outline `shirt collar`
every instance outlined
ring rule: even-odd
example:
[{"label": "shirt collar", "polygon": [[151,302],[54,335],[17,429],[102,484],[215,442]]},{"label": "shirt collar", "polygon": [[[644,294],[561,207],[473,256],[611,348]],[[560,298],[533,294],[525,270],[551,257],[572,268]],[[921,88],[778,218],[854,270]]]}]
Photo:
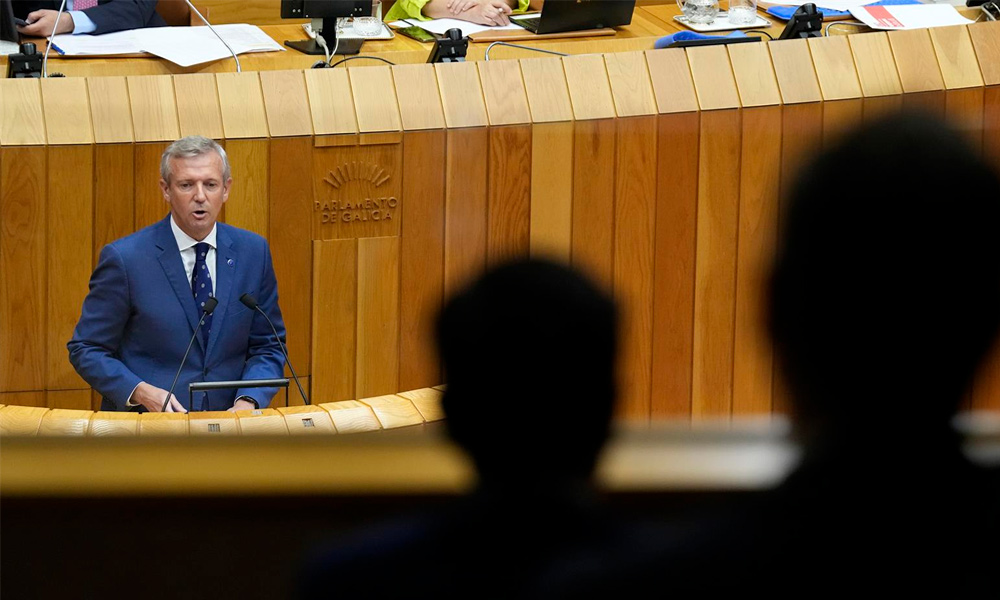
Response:
[{"label": "shirt collar", "polygon": [[[181,229],[176,223],[171,213],[170,220],[171,229],[177,244],[179,251],[184,251],[195,246],[199,241],[192,238]],[[213,228],[205,239],[201,241],[209,244],[212,249],[217,249],[217,225],[213,223]]]}]

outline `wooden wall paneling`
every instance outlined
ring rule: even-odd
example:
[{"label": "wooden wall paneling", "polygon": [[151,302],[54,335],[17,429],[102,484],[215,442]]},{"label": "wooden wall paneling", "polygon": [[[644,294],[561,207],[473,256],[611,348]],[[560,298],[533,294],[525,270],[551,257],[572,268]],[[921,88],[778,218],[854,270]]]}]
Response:
[{"label": "wooden wall paneling", "polygon": [[958,27],[930,28],[928,30],[937,58],[946,89],[957,89],[973,87],[983,87],[984,83],[979,61],[972,43],[968,27]]},{"label": "wooden wall paneling", "polygon": [[1000,87],[987,87],[984,91],[983,138],[983,156],[1000,172]]},{"label": "wooden wall paneling", "polygon": [[912,93],[934,91],[944,89],[944,82],[935,52],[927,29],[915,29],[913,30],[900,30],[888,32],[888,38],[900,79],[902,90],[906,93]]},{"label": "wooden wall paneling", "polygon": [[397,99],[391,71],[388,65],[361,69],[348,69],[360,133],[370,132],[400,131],[402,127]]},{"label": "wooden wall paneling", "polygon": [[973,44],[985,85],[989,86],[1000,85],[1000,22],[994,21],[971,24],[967,27]]},{"label": "wooden wall paneling", "polygon": [[0,144],[10,146],[42,145],[46,143],[46,133],[39,81],[35,79],[0,79]]},{"label": "wooden wall paneling", "polygon": [[215,74],[219,97],[224,131],[226,139],[251,138],[268,138],[269,132],[259,75],[256,71],[245,73],[219,73]]},{"label": "wooden wall paneling", "polygon": [[651,413],[653,418],[689,418],[691,414],[695,264],[699,162],[700,113],[660,115],[658,125],[657,172],[658,176],[656,214],[653,303]]},{"label": "wooden wall paneling", "polygon": [[902,99],[902,107],[906,110],[919,110],[943,119],[945,111],[945,91],[934,91],[928,92],[905,94]]},{"label": "wooden wall paneling", "polygon": [[613,288],[614,227],[615,211],[616,128],[618,122],[611,118],[591,121],[577,121],[574,126],[572,233],[572,262],[574,266],[585,271],[598,282],[605,285],[609,293]]},{"label": "wooden wall paneling", "polygon": [[444,276],[445,300],[473,278],[477,276],[486,268],[487,238],[487,173],[488,133],[486,129],[477,128],[464,130],[447,130],[445,166],[445,243]]},{"label": "wooden wall paneling", "polygon": [[856,34],[848,36],[864,98],[891,95],[898,95],[902,93],[902,88],[887,35],[883,32],[875,32],[868,34]]},{"label": "wooden wall paneling", "polygon": [[393,79],[397,96],[407,99],[399,105],[402,128],[406,130],[440,129],[445,126],[443,110],[434,66],[430,64],[417,64],[413,65],[396,65],[392,67]]},{"label": "wooden wall paneling", "polygon": [[530,194],[530,255],[542,256],[569,264],[572,252],[572,234],[574,127],[572,122],[540,123],[534,126],[531,139]]},{"label": "wooden wall paneling", "polygon": [[443,303],[444,280],[446,132],[440,130],[408,132],[404,134],[402,190],[402,233],[400,241],[400,334],[399,389],[413,389],[435,385],[441,381],[441,371],[434,344],[434,320]]},{"label": "wooden wall paneling", "polygon": [[328,412],[339,434],[355,433],[380,430],[382,426],[369,406],[355,400],[321,404],[320,408]]},{"label": "wooden wall paneling", "polygon": [[309,138],[280,138],[270,140],[268,147],[270,154],[268,221],[268,238],[278,286],[281,309],[286,328],[289,358],[301,377],[311,374],[311,331],[313,286],[313,249],[310,233],[312,221],[315,217],[313,201],[313,184],[308,177],[301,177],[302,168],[312,164],[313,141]]},{"label": "wooden wall paneling", "polygon": [[766,46],[759,44],[735,44],[728,47],[728,52],[740,99],[740,103],[743,107],[766,106],[781,104],[781,97],[770,56]]},{"label": "wooden wall paneling", "polygon": [[685,51],[679,47],[674,49],[646,50],[646,60],[650,78],[659,113],[663,114],[693,111],[698,110],[698,102],[690,69]]},{"label": "wooden wall paneling", "polygon": [[307,406],[292,406],[277,409],[284,419],[290,435],[326,435],[338,433],[328,412],[319,407]]},{"label": "wooden wall paneling", "polygon": [[135,173],[134,150],[132,144],[99,144],[94,148],[93,229],[93,260],[96,265],[101,249],[107,244],[134,231],[134,207]]},{"label": "wooden wall paneling", "polygon": [[658,110],[645,58],[643,52],[623,52],[621,53],[608,53],[604,55],[608,77],[612,90],[612,96],[615,103],[616,114],[620,117],[651,115],[657,114]]},{"label": "wooden wall paneling", "polygon": [[94,139],[88,96],[86,78],[47,78],[40,81],[42,102],[44,113],[48,144],[92,144]]},{"label": "wooden wall paneling", "polygon": [[9,435],[32,436],[37,434],[41,421],[49,409],[45,408],[45,392],[22,392],[14,394],[0,394],[0,401],[8,405],[0,410],[0,437]]},{"label": "wooden wall paneling", "polygon": [[853,130],[862,124],[864,111],[864,101],[860,99],[846,99],[848,100],[829,101],[824,103],[822,109],[822,121],[823,125],[822,136],[824,146],[829,146],[836,142],[843,135]]},{"label": "wooden wall paneling", "polygon": [[807,41],[802,39],[767,42],[783,103],[787,104],[820,102],[822,97],[814,65]]},{"label": "wooden wall paneling", "polygon": [[894,114],[900,111],[903,105],[903,95],[890,95],[889,96],[869,97],[863,99],[863,109],[864,123],[873,123],[877,122],[885,116]]},{"label": "wooden wall paneling", "polygon": [[[286,405],[290,407],[306,406],[306,398],[303,397],[296,385],[292,385],[289,389]],[[303,389],[309,398],[311,403],[311,388],[310,377],[300,374],[299,375],[299,379]],[[306,363],[306,369],[310,366]]]},{"label": "wooden wall paneling", "polygon": [[[227,140],[225,145],[231,168],[233,181],[230,191],[229,199],[226,203],[225,222],[267,237],[269,232],[269,194],[270,190],[268,178],[270,172],[269,163],[270,156],[269,149],[270,139],[238,139]],[[290,201],[283,192],[279,192],[280,202]]]},{"label": "wooden wall paneling", "polygon": [[145,142],[173,141],[179,137],[179,128],[176,103],[172,77],[168,75],[159,75],[155,76],[130,76],[126,78],[127,82],[136,142]]},{"label": "wooden wall paneling", "polygon": [[195,73],[197,74],[179,75],[172,76],[176,98],[180,136],[199,135],[218,140],[223,138],[223,126],[217,86],[215,76],[210,73]]},{"label": "wooden wall paneling", "polygon": [[[692,418],[728,416],[732,410],[736,279],[739,221],[741,152],[741,114],[735,111],[702,114],[699,157],[698,212],[697,218],[694,317],[692,400]],[[731,174],[725,177],[713,176],[721,168]]]},{"label": "wooden wall paneling", "polygon": [[421,424],[425,421],[420,413],[412,402],[405,398],[397,395],[385,395],[381,396],[362,399],[360,402],[370,407],[384,429],[390,429]]},{"label": "wooden wall paneling", "polygon": [[258,410],[253,410],[235,411],[238,418],[241,435],[288,435],[288,430],[282,415],[273,409],[262,409]]},{"label": "wooden wall paneling", "polygon": [[469,62],[464,63],[438,63],[434,65],[447,128],[452,128],[485,126],[488,122],[486,109],[476,64]]},{"label": "wooden wall paneling", "polygon": [[[38,436],[81,437],[87,435],[90,425],[90,420],[94,413],[85,409],[77,410],[61,408],[56,408],[45,413],[39,425]],[[49,401],[52,402],[53,392],[49,392]],[[56,392],[57,396],[66,392]]]},{"label": "wooden wall paneling", "polygon": [[518,257],[525,257],[529,254],[530,244],[531,181],[532,151],[532,131],[530,125],[512,125],[490,128],[488,157],[487,260],[491,264]]},{"label": "wooden wall paneling", "polygon": [[170,210],[169,204],[165,201],[159,184],[160,178],[160,163],[162,155],[168,144],[164,143],[143,143],[134,145],[134,167],[135,171],[134,190],[134,213],[135,219],[133,232],[163,219]]},{"label": "wooden wall paneling", "polygon": [[945,92],[945,118],[967,138],[976,152],[982,152],[984,140],[984,87],[967,89],[949,90]]},{"label": "wooden wall paneling", "polygon": [[606,119],[616,117],[614,101],[605,63],[601,55],[577,55],[565,57],[562,60],[575,120]]},{"label": "wooden wall paneling", "polygon": [[444,419],[445,415],[441,403],[443,394],[438,390],[431,388],[422,388],[399,393],[398,395],[412,402],[426,422],[438,421]]},{"label": "wooden wall paneling", "polygon": [[269,131],[272,137],[303,136],[313,135],[313,130],[309,102],[303,71],[263,71],[259,73]]},{"label": "wooden wall paneling", "polygon": [[[91,388],[85,389],[59,390],[49,389],[46,393],[46,405],[51,408],[58,409],[73,409],[90,411],[92,405],[91,396]],[[65,351],[65,341],[63,344]]]},{"label": "wooden wall paneling", "polygon": [[532,122],[543,123],[573,120],[573,112],[562,61],[554,56],[547,58],[524,59],[520,61],[521,70]]},{"label": "wooden wall paneling", "polygon": [[357,292],[357,397],[362,398],[392,394],[398,391],[399,355],[399,288],[400,246],[398,237],[383,237],[379,238],[362,238],[358,240]]},{"label": "wooden wall paneling", "polygon": [[509,60],[507,61],[477,62],[489,123],[494,126],[530,123],[531,117],[519,61]]},{"label": "wooden wall paneling", "polygon": [[0,384],[0,392],[43,390],[46,382],[47,312],[46,283],[47,227],[47,155],[45,147],[7,147],[0,150]]},{"label": "wooden wall paneling", "polygon": [[740,159],[739,224],[737,247],[733,384],[733,415],[769,414],[772,409],[773,352],[766,324],[768,320],[766,302],[767,283],[777,240],[781,151],[781,110],[775,106],[743,111],[742,154]]},{"label": "wooden wall paneling", "polygon": [[[779,197],[784,200],[790,195],[795,179],[803,164],[814,156],[823,143],[823,118],[825,104],[810,103],[783,107],[781,130],[782,134],[781,145],[780,188]],[[790,391],[786,380],[782,374],[782,367],[776,354],[774,373],[772,406],[775,413],[788,413],[791,405]],[[786,209],[785,205],[779,205],[778,228],[778,237],[780,245],[783,214]]]},{"label": "wooden wall paneling", "polygon": [[[46,390],[66,390],[88,387],[69,362],[66,344],[71,338],[80,314],[82,303],[88,292],[88,283],[93,268],[92,253],[88,251],[93,246],[94,214],[93,206],[94,148],[89,145],[74,146],[50,146],[47,185],[49,202],[46,227],[47,325],[47,367]],[[82,407],[89,407],[89,399]]]},{"label": "wooden wall paneling", "polygon": [[351,93],[350,82],[346,69],[309,69],[304,72],[313,128],[315,135],[357,133],[358,129],[353,97]]},{"label": "wooden wall paneling", "polygon": [[144,413],[140,413],[138,423],[138,432],[139,436],[187,436],[189,433],[188,414],[184,413],[159,413],[148,412]]},{"label": "wooden wall paneling", "polygon": [[239,420],[235,413],[226,411],[207,411],[201,412],[189,413],[189,434],[193,436],[232,436],[240,434],[239,425]]},{"label": "wooden wall paneling", "polygon": [[357,240],[313,241],[313,273],[311,374],[312,386],[312,398],[314,403],[331,402],[356,398],[355,387],[358,283],[357,262],[358,257]]},{"label": "wooden wall paneling", "polygon": [[862,94],[860,83],[848,40],[845,36],[830,36],[819,38],[809,38],[808,43],[823,99],[827,101],[860,98]]},{"label": "wooden wall paneling", "polygon": [[618,121],[615,186],[614,241],[614,293],[622,309],[622,344],[620,378],[621,391],[618,411],[625,419],[646,420],[650,418],[650,405],[652,361],[653,296],[653,274],[657,170],[656,154],[657,150],[656,117],[634,117]]},{"label": "wooden wall paneling", "polygon": [[128,88],[125,77],[113,77],[88,77],[87,82],[91,115],[95,141],[99,144],[114,143],[128,143],[134,141],[134,132]]},{"label": "wooden wall paneling", "polygon": [[129,412],[119,412],[103,411],[94,413],[91,419],[88,435],[96,437],[127,436],[134,436],[138,435],[139,413]]},{"label": "wooden wall paneling", "polygon": [[386,143],[375,142],[352,145],[313,148],[312,176],[314,208],[313,225],[313,239],[325,239],[392,236],[399,234],[401,223],[399,216],[402,170],[402,135],[395,132]]},{"label": "wooden wall paneling", "polygon": [[730,108],[736,108],[740,106],[740,99],[728,54],[724,46],[693,47],[687,50],[687,55],[701,110],[710,110]]}]

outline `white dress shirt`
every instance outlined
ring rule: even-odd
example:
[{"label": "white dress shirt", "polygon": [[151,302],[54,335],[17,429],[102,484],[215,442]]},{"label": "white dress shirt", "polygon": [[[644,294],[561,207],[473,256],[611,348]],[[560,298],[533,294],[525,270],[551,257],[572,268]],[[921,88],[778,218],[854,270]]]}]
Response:
[{"label": "white dress shirt", "polygon": [[[194,246],[200,242],[192,238],[182,231],[171,214],[170,225],[179,249],[186,274],[187,281],[190,287],[196,258]],[[209,244],[210,248],[206,257],[206,262],[212,282],[214,295],[216,284],[217,226],[213,225],[211,232],[202,241]]]}]

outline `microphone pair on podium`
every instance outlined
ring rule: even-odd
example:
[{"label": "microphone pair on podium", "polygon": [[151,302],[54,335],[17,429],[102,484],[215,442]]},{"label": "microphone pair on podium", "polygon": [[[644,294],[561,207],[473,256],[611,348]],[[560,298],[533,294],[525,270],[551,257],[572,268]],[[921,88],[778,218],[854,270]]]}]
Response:
[{"label": "microphone pair on podium", "polygon": [[[290,370],[303,399],[306,404],[311,404],[291,364],[285,346],[268,315],[262,310],[254,297],[248,293],[244,293],[240,298],[240,302],[250,309],[259,312],[265,319],[271,328],[281,350],[285,361]],[[161,407],[161,412],[166,410],[178,380],[191,348],[200,331],[205,319],[213,313],[218,304],[218,300],[213,296],[206,301],[203,308],[201,317],[190,340],[174,379]]]}]

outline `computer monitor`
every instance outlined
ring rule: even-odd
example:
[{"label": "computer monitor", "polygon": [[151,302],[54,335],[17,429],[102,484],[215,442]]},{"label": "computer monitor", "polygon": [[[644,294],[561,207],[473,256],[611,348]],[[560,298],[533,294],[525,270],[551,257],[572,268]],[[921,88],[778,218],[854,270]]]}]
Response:
[{"label": "computer monitor", "polygon": [[[281,0],[281,19],[297,19],[308,18],[313,20],[312,29],[317,36],[322,36],[331,52],[336,48],[336,54],[357,54],[360,50],[363,39],[342,39],[337,43],[336,18],[372,16],[373,0]],[[312,39],[295,41],[285,41],[285,45],[310,55],[325,55],[324,49]]]}]

